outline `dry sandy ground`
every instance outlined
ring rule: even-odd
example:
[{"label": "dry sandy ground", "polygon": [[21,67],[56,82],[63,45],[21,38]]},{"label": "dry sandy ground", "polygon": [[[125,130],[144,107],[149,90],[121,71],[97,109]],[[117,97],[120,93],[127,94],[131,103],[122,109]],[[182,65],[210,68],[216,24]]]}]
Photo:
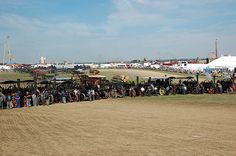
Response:
[{"label": "dry sandy ground", "polygon": [[[36,155],[83,155],[106,155],[110,156],[115,155],[144,155],[148,156],[163,155],[201,155],[222,155],[231,156],[236,155],[236,106],[234,103],[224,104],[219,103],[215,104],[213,100],[207,104],[199,103],[195,104],[186,102],[178,102],[178,98],[171,100],[162,100],[169,97],[145,97],[147,98],[138,97],[133,99],[128,97],[124,99],[113,99],[90,102],[84,102],[68,104],[57,104],[49,106],[42,106],[35,108],[27,108],[8,110],[0,110],[0,155],[27,155],[31,156]],[[235,94],[230,97],[235,98]]]},{"label": "dry sandy ground", "polygon": [[161,78],[167,76],[165,77],[176,76],[182,75],[179,73],[173,73],[169,74],[171,73],[160,72],[153,70],[144,70],[138,69],[140,70],[136,69],[99,69],[101,73],[101,75],[105,75],[109,78],[113,77],[111,76],[120,75],[128,75],[132,80],[136,80],[136,76],[139,76],[140,78],[145,77],[159,77]]}]

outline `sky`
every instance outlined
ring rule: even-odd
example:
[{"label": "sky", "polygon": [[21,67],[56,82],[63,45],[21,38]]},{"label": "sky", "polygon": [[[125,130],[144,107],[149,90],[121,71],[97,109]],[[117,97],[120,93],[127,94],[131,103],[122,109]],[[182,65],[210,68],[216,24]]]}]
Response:
[{"label": "sky", "polygon": [[4,40],[10,35],[10,44],[12,55],[16,56],[16,62],[23,63],[34,63],[38,62],[41,56],[46,57],[48,62],[61,62],[65,60],[72,62],[92,62],[123,61],[146,58],[151,60],[160,59],[191,58],[206,58],[209,52],[214,51],[215,40],[218,39],[218,50],[220,54],[227,54],[236,55],[236,0],[124,0],[0,0],[0,55],[1,61],[3,56]]}]

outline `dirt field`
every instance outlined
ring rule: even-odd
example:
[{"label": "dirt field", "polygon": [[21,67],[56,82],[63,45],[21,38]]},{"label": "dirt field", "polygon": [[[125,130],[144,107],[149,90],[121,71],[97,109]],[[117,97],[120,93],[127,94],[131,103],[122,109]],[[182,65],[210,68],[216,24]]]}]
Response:
[{"label": "dirt field", "polygon": [[[116,75],[128,75],[130,79],[136,81],[136,76],[139,76],[141,80],[142,77],[159,77],[182,76],[192,76],[191,74],[187,74],[171,72],[163,71],[152,70],[136,69],[99,69],[101,75],[104,75],[109,79]],[[24,80],[32,79],[32,78],[29,74],[25,73],[11,72],[0,72],[0,81],[13,80],[17,80],[17,78]],[[69,77],[73,75],[69,74],[57,73],[59,74],[58,77]],[[201,81],[202,80],[206,78],[200,77]]]},{"label": "dirt field", "polygon": [[165,77],[166,74],[167,77],[171,76],[175,76],[177,75],[173,73],[173,74],[166,73],[154,71],[155,70],[143,70],[139,69],[141,70],[135,69],[99,69],[99,71],[100,71],[102,75],[106,75],[108,78],[112,78],[112,76],[117,75],[128,75],[132,80],[136,80],[136,76],[139,76],[140,78],[145,77],[150,77],[148,76],[155,77]]},{"label": "dirt field", "polygon": [[136,155],[143,155],[147,156],[162,155],[224,155],[231,156],[236,155],[236,95],[191,95],[185,96],[178,95],[166,97],[144,97],[102,100],[91,102],[85,102],[65,104],[56,104],[49,106],[41,106],[37,107],[8,110],[0,110],[0,155],[81,155]]},{"label": "dirt field", "polygon": [[[136,76],[139,76],[140,80],[141,80],[142,77],[159,77],[161,78],[166,76],[167,77],[175,76],[174,77],[184,76],[182,77],[189,76],[195,76],[191,74],[176,73],[174,72],[159,71],[155,70],[151,70],[135,69],[99,69],[101,75],[105,75],[108,79],[111,79],[113,76],[118,75],[128,75],[130,80],[132,80],[136,81]],[[198,79],[202,81],[206,79],[206,78],[201,76],[201,77]]]}]

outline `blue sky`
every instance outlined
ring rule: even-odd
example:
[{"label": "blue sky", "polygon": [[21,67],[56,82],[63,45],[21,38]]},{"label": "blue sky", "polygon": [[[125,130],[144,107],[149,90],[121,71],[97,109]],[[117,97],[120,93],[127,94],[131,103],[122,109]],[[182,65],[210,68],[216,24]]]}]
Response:
[{"label": "blue sky", "polygon": [[16,56],[16,62],[27,63],[34,63],[38,61],[40,56],[46,57],[48,61],[63,61],[63,60],[80,62],[101,61],[111,61],[139,59],[146,58],[150,59],[187,58],[207,57],[208,53],[214,50],[214,42],[217,37],[218,41],[220,54],[227,54],[236,55],[236,0],[133,0],[6,0],[0,0],[0,58],[2,58],[4,38],[9,35],[11,39],[12,54]]}]

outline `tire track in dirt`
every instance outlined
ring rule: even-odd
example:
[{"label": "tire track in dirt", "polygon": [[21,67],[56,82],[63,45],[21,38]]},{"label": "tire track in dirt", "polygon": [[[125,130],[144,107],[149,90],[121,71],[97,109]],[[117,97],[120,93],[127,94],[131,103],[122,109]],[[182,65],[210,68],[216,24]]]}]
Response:
[{"label": "tire track in dirt", "polygon": [[11,142],[13,140],[18,140],[19,138],[17,134],[17,127],[15,123],[15,119],[17,118],[11,116],[15,116],[16,114],[10,110],[5,110],[6,114],[4,114],[4,117],[5,121],[0,123],[5,127],[1,128],[3,131],[1,132],[3,135],[3,137],[1,139],[5,142]]},{"label": "tire track in dirt", "polygon": [[[17,111],[21,111],[19,110],[15,110],[11,112],[9,111],[11,110],[5,110],[10,112],[4,114],[5,120],[6,120],[8,124],[5,125],[5,129],[6,129],[3,134],[4,134],[2,140],[5,144],[4,148],[10,148],[6,146],[6,145],[10,146],[12,150],[12,152],[16,151],[20,151],[23,146],[22,147],[23,142],[27,137],[27,135],[22,131],[20,127],[21,123],[21,115],[19,115]],[[11,147],[13,143],[17,143],[20,145],[18,146]]]},{"label": "tire track in dirt", "polygon": [[[30,135],[32,136],[36,135],[38,136],[38,140],[35,143],[40,145],[41,150],[39,149],[42,154],[44,155],[52,153],[56,154],[60,154],[59,153],[56,146],[54,144],[52,140],[54,139],[48,139],[48,137],[51,137],[46,134],[47,130],[49,131],[53,131],[50,126],[51,124],[51,120],[44,120],[44,118],[45,110],[49,111],[51,110],[45,109],[41,107],[42,108],[38,108],[31,111],[33,111],[34,114],[33,114],[29,116],[31,121],[26,123],[31,127],[32,131]],[[31,110],[27,110],[30,112]],[[35,115],[35,114],[37,114],[37,116]],[[45,119],[47,119],[46,117]],[[50,119],[49,117],[48,119]],[[40,129],[42,130],[39,130]]]},{"label": "tire track in dirt", "polygon": [[[23,108],[23,110],[20,110],[19,115],[20,117],[17,119],[18,125],[17,129],[19,129],[18,135],[22,138],[24,139],[24,150],[26,150],[30,151],[30,148],[32,148],[36,149],[37,153],[41,153],[47,150],[44,149],[47,149],[47,146],[44,146],[42,136],[43,136],[43,132],[40,131],[40,126],[38,125],[37,118],[33,113],[35,113],[30,110],[32,108]],[[30,147],[26,144],[30,142]],[[44,154],[46,154],[45,152]]]},{"label": "tire track in dirt", "polygon": [[52,121],[52,125],[53,127],[51,128],[55,129],[55,133],[56,131],[57,133],[62,135],[64,137],[60,137],[65,139],[60,139],[59,143],[65,143],[65,141],[68,145],[72,145],[73,141],[72,140],[76,138],[77,137],[78,137],[75,132],[81,132],[77,125],[76,126],[76,122],[65,116],[67,115],[63,113],[60,113],[60,118]]},{"label": "tire track in dirt", "polygon": [[[37,127],[36,127],[31,123],[33,122],[31,113],[32,113],[29,109],[31,108],[24,108],[21,112],[20,110],[21,122],[20,120],[21,124],[20,123],[19,127],[21,131],[21,135],[24,136],[24,142],[25,146],[24,150],[26,151],[30,151],[30,148],[34,148],[35,150],[35,152],[39,153],[44,150],[41,150],[41,148],[45,148],[42,146],[38,147],[37,144],[41,142],[40,136],[41,134]],[[30,145],[30,146],[28,145],[29,143]]]},{"label": "tire track in dirt", "polygon": [[11,118],[13,117],[9,118],[8,119],[9,127],[9,131],[10,135],[7,136],[10,136],[11,139],[17,139],[18,141],[19,137],[17,131],[18,133],[19,129],[18,126],[16,125],[18,125],[16,121],[18,121],[20,116],[19,116],[18,112],[14,113],[15,114],[11,113],[8,115],[13,116],[15,117]]},{"label": "tire track in dirt", "polygon": [[6,120],[5,122],[6,118],[5,119],[6,112],[5,114],[6,110],[0,110],[1,111],[0,114],[0,133],[1,137],[0,144],[0,153],[5,153],[3,152],[7,150],[5,148],[6,144],[5,142],[6,136],[6,132],[5,134],[6,128]]},{"label": "tire track in dirt", "polygon": [[[11,155],[148,155],[148,153],[155,155],[236,155],[235,144],[235,126],[231,126],[236,124],[235,111],[227,107],[221,106],[225,110],[217,109],[203,105],[199,107],[190,103],[185,105],[180,105],[178,101],[169,105],[159,100],[142,100],[138,99],[134,100],[127,98],[126,99],[106,100],[90,102],[86,102],[80,105],[75,104],[45,106],[8,110],[12,112],[0,111],[0,131],[5,130],[1,135],[0,145],[6,146],[0,150],[0,154]],[[5,129],[10,129],[9,133],[12,133],[12,138],[17,135],[15,141],[9,137],[5,137],[6,134]],[[19,145],[21,140],[25,141]],[[11,130],[15,128],[15,133]],[[192,137],[196,135],[197,139]]]},{"label": "tire track in dirt", "polygon": [[[73,135],[73,127],[69,126],[70,125],[64,126],[65,121],[66,120],[61,118],[57,119],[56,117],[60,117],[58,116],[58,112],[54,111],[55,112],[47,112],[51,110],[49,110],[42,107],[37,111],[38,117],[33,117],[32,119],[36,121],[42,127],[40,128],[44,127],[43,128],[44,133],[41,133],[41,137],[43,138],[44,142],[47,142],[47,149],[48,147],[49,146],[53,154],[54,153],[60,154],[59,153],[57,149],[58,149],[58,145],[63,144],[71,144],[71,140],[66,139],[64,138],[69,138],[69,136],[64,134],[68,134],[72,133]],[[68,128],[72,130],[68,132]],[[58,137],[59,134],[62,137]],[[55,138],[55,137],[59,139],[58,140],[56,139]],[[50,109],[49,106],[48,108]],[[62,116],[64,116],[63,114]],[[45,111],[46,110],[48,111]],[[59,121],[61,122],[58,122]]]},{"label": "tire track in dirt", "polygon": [[[61,130],[57,132],[61,132],[63,133],[63,137],[67,140],[63,142],[68,142],[68,147],[66,147],[70,149],[70,151],[74,151],[78,150],[79,147],[83,147],[84,145],[89,144],[87,137],[89,137],[91,135],[89,131],[84,128],[84,125],[88,126],[88,124],[84,123],[83,125],[83,121],[79,120],[76,120],[75,122],[75,117],[73,116],[69,116],[65,114],[64,113],[66,112],[62,112],[60,118],[61,123],[63,123],[63,125],[56,123],[55,122],[55,127],[57,130],[57,126]],[[76,104],[71,106],[72,107],[76,106]],[[72,112],[70,112],[70,114],[75,114]]]}]

